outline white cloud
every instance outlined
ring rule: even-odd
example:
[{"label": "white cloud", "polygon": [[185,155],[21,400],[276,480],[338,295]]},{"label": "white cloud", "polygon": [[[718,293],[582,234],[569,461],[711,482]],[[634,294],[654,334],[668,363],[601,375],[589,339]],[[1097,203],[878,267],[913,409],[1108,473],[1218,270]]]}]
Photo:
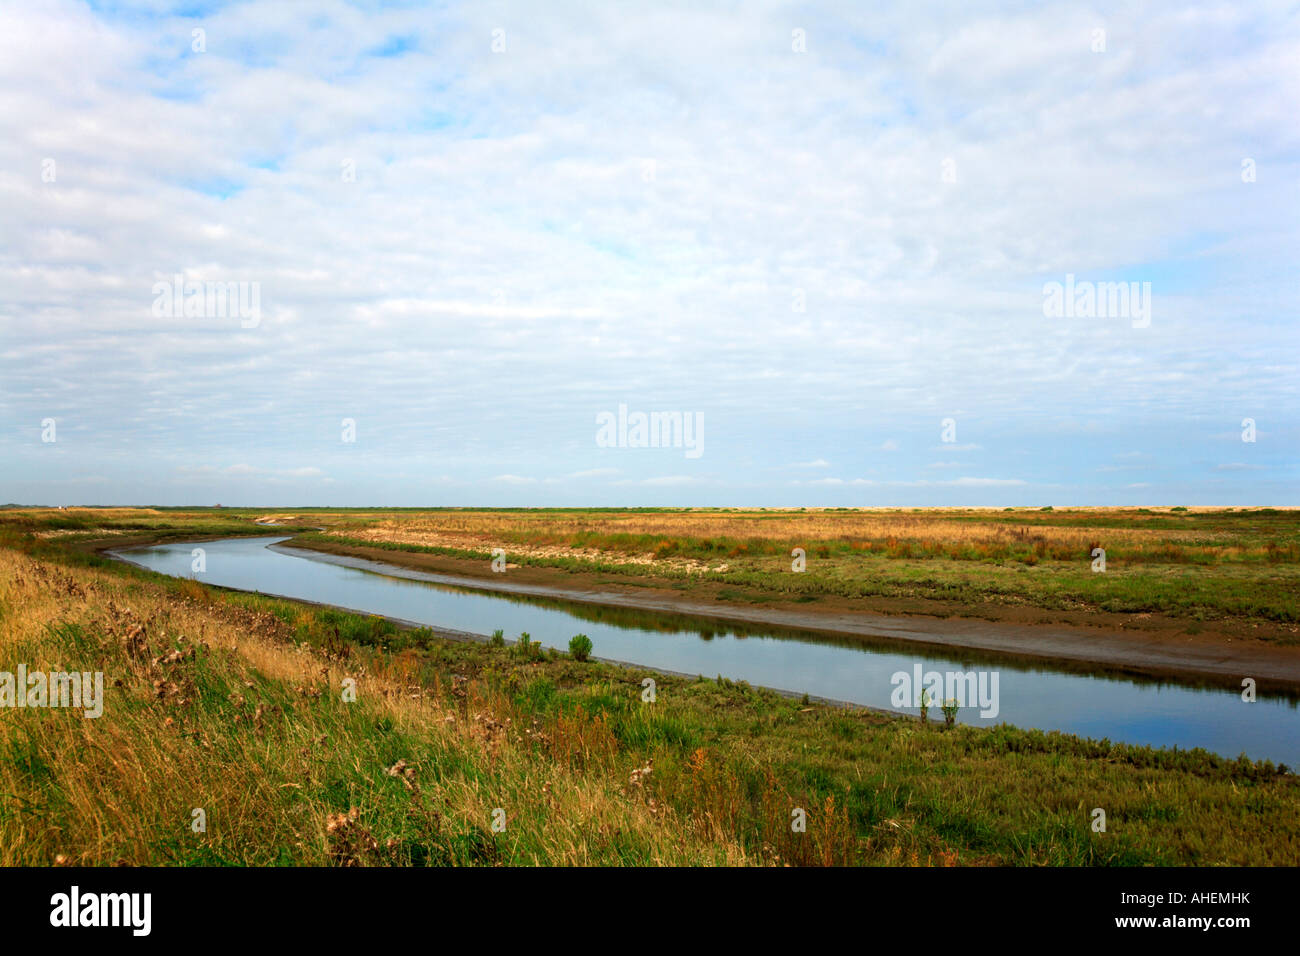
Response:
[{"label": "white cloud", "polygon": [[[196,494],[280,482],[305,500],[333,479],[327,503],[428,502],[431,485],[459,504],[471,488],[530,504],[569,488],[518,476],[623,477],[624,502],[657,487],[760,497],[791,487],[781,466],[860,474],[875,490],[933,488],[955,503],[986,484],[908,484],[923,467],[939,421],[956,409],[964,444],[937,444],[938,458],[988,450],[1030,481],[1088,489],[1076,476],[1099,462],[1126,463],[1144,441],[1170,495],[1221,483],[1233,499],[1295,497],[1296,484],[1268,484],[1258,468],[1207,468],[1186,454],[1210,433],[1240,441],[1239,421],[1254,416],[1279,445],[1300,433],[1295,397],[1300,321],[1289,277],[1300,228],[1294,104],[1299,97],[1300,26],[1285,6],[1194,3],[1174,8],[952,5],[938,23],[904,4],[810,8],[808,54],[791,54],[785,8],[622,8],[558,4],[539,17],[513,12],[508,53],[493,57],[487,42],[497,17],[474,7],[366,10],[328,4],[306,19],[290,5],[229,5],[203,11],[209,52],[189,51],[191,16],[57,0],[17,0],[0,6],[0,101],[10,134],[0,138],[0,499],[36,500],[48,482],[104,472],[103,500],[181,502]],[[667,449],[623,455],[615,472],[591,467],[596,412],[619,405],[701,411],[710,478],[663,483]],[[1066,276],[1151,280],[1156,303],[1147,329],[1121,321],[1045,319],[1041,285]],[[152,315],[153,283],[174,276],[260,283],[261,323]],[[37,422],[60,419],[60,448],[41,449]],[[1090,30],[1099,17],[1108,28],[1108,52],[1091,54]],[[179,461],[243,463],[239,471],[180,469]],[[1238,152],[1259,162],[1258,182],[1241,182]],[[395,37],[413,38],[401,56],[372,55]],[[340,442],[341,419],[357,420],[357,442]],[[581,486],[592,502],[617,482]],[[941,162],[952,158],[956,182],[943,182]]]}]

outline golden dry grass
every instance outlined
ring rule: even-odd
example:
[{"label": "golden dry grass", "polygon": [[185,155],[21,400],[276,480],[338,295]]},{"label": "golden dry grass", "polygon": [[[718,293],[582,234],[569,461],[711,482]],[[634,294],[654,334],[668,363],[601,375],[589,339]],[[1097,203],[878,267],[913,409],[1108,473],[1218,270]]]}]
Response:
[{"label": "golden dry grass", "polygon": [[[1049,551],[1085,554],[1101,539],[1112,549],[1138,550],[1166,544],[1184,547],[1202,546],[1227,559],[1263,548],[1235,542],[1232,530],[1194,525],[1184,529],[1141,525],[1168,517],[1168,513],[1145,516],[1129,509],[1079,511],[1086,521],[1081,527],[1061,524],[1039,512],[1023,512],[1008,518],[996,511],[887,513],[873,511],[733,512],[682,511],[678,512],[442,512],[384,516],[357,527],[336,528],[336,534],[361,539],[478,550],[510,544],[560,551],[581,551],[644,549],[647,538],[679,543],[706,540],[797,542],[844,542],[863,546],[896,540],[946,548],[986,546],[995,552],[1028,541],[1043,542]],[[596,543],[596,548],[577,549],[574,544],[588,539]],[[1137,525],[1132,527],[1111,527],[1114,517]]]},{"label": "golden dry grass", "polygon": [[[284,627],[268,615],[235,612],[218,603],[180,599],[156,585],[126,584],[109,573],[82,570],[75,574],[0,549],[0,642],[6,662],[23,661],[30,670],[104,670],[106,711],[96,720],[71,711],[24,709],[3,713],[0,771],[0,865],[218,862],[375,864],[409,862],[411,846],[446,862],[610,863],[624,851],[645,864],[747,863],[750,857],[735,840],[702,834],[634,791],[597,723],[558,727],[559,749],[542,755],[527,737],[542,730],[516,731],[507,707],[478,684],[439,692],[404,683],[400,658],[370,668],[286,641]],[[344,674],[357,680],[357,703],[343,704],[336,689]],[[190,829],[193,808],[206,810],[209,830],[199,835]],[[506,832],[494,835],[489,827],[496,807],[507,810]],[[142,641],[148,645],[132,657],[131,645]]]}]

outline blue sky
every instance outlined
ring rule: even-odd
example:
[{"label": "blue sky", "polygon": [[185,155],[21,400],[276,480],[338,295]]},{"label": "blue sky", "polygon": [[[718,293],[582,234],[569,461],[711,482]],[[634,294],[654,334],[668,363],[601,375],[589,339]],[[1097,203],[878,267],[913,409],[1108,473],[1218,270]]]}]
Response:
[{"label": "blue sky", "polygon": [[[1298,505],[1297,253],[1300,249],[1300,17],[1293,5],[976,3],[668,5],[522,4],[75,3],[16,0],[0,11],[0,503],[297,505]],[[702,450],[599,446],[596,417],[619,408],[678,412],[703,421]],[[1047,317],[1044,284],[1075,281],[1150,284],[1149,322],[1122,315]],[[158,315],[155,286],[178,275],[190,283],[245,283],[259,293],[256,322],[226,314]]]}]

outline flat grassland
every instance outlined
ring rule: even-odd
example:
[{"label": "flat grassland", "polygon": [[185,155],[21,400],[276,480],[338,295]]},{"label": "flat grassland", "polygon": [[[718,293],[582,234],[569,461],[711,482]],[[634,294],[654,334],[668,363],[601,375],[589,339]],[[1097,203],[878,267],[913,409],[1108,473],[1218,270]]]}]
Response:
[{"label": "flat grassland", "polygon": [[[101,543],[254,533],[261,512],[110,511],[0,512],[0,670],[103,670],[107,701],[98,720],[73,711],[30,708],[0,711],[0,864],[333,865],[512,864],[954,864],[1071,865],[1300,864],[1300,780],[1267,763],[1123,746],[1013,728],[950,727],[791,700],[731,682],[659,676],[656,702],[642,701],[642,672],[525,648],[450,641],[429,630],[404,631],[381,619],[209,588],[108,561],[93,551]],[[710,574],[750,574],[745,590],[787,579],[774,564],[797,536],[809,553],[809,582],[818,561],[842,561],[840,579],[863,582],[876,567],[900,587],[914,562],[943,563],[934,574],[1010,568],[1016,558],[918,557],[917,548],[971,526],[955,518],[944,531],[904,515],[860,515],[851,532],[836,532],[836,513],[813,513],[820,539],[797,516],[731,512],[697,519],[695,513],[444,513],[332,513],[286,513],[293,527],[323,526],[349,541],[367,534],[456,534],[447,544],[388,542],[387,547],[449,548],[475,561],[502,542],[517,561],[590,561],[587,557],[524,556],[522,548],[594,547],[599,574],[636,574],[669,588],[687,579],[672,565],[634,563],[666,542],[661,561],[707,560]],[[1212,561],[1132,566],[1239,569],[1251,619],[1280,625],[1288,605],[1270,583],[1294,573],[1295,530],[1289,512],[1248,515],[1145,528],[1192,556],[1219,539],[1226,551]],[[1021,516],[1006,536],[974,528],[960,550],[1006,538],[1009,555],[1044,552],[1037,563],[1072,567],[1072,531]],[[1115,535],[1119,554],[1157,554],[1158,541]],[[1187,602],[1167,612],[1212,620],[1232,609]],[[1107,832],[1092,832],[1091,810],[1105,808]],[[356,681],[356,702],[342,700],[343,679]],[[807,813],[806,833],[790,827],[796,809]],[[770,542],[775,551],[740,548],[745,541]],[[779,533],[750,534],[771,519]],[[1028,549],[1011,530],[1030,527]],[[203,810],[207,830],[195,832],[196,809]]]},{"label": "flat grassland", "polygon": [[[634,583],[743,603],[798,602],[809,612],[853,609],[897,614],[956,615],[1030,624],[1090,625],[1166,634],[1255,640],[1279,646],[1300,646],[1300,509],[846,510],[764,511],[721,509],[661,510],[445,510],[430,512],[296,513],[289,520],[325,528],[296,538],[295,546],[362,555],[382,548],[398,564],[411,554],[441,557],[447,570],[484,575],[494,548],[503,548],[511,565],[551,570],[556,584]],[[807,570],[794,573],[792,551],[803,549]],[[1095,548],[1105,550],[1105,573],[1093,571]]]}]

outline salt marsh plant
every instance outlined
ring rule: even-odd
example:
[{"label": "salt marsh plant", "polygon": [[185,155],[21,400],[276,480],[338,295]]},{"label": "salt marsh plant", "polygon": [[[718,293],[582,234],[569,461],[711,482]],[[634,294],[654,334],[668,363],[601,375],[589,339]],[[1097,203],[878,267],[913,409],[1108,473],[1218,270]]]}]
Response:
[{"label": "salt marsh plant", "polygon": [[959,707],[958,701],[954,698],[948,698],[943,704],[941,708],[944,718],[946,726],[950,727],[954,726]]},{"label": "salt marsh plant", "polygon": [[524,660],[531,660],[540,656],[541,652],[541,645],[537,642],[533,641],[529,632],[522,632],[514,648],[515,655]]},{"label": "salt marsh plant", "polygon": [[593,643],[587,635],[583,634],[577,634],[570,639],[569,646],[569,651],[574,660],[581,662],[587,661],[593,648]]}]

